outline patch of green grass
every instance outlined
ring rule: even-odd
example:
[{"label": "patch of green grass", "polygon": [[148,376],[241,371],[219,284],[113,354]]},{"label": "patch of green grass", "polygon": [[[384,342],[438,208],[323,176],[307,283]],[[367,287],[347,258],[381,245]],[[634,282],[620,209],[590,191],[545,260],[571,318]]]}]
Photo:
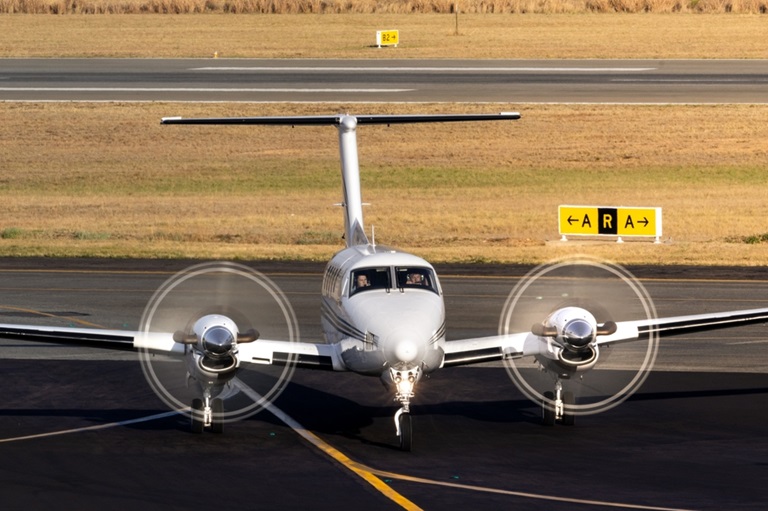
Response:
[{"label": "patch of green grass", "polygon": [[762,234],[746,236],[741,239],[743,243],[752,245],[753,244],[759,244],[763,243],[768,242],[768,233],[764,233]]},{"label": "patch of green grass", "polygon": [[25,234],[25,230],[15,227],[4,228],[0,233],[0,238],[5,239],[17,239],[22,238]]}]

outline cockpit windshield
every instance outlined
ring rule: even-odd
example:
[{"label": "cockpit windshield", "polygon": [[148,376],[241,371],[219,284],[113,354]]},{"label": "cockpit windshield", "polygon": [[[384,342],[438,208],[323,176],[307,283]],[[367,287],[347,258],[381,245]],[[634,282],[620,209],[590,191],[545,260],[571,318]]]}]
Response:
[{"label": "cockpit windshield", "polygon": [[397,289],[404,292],[413,289],[427,290],[439,294],[437,283],[432,269],[425,267],[407,267],[371,267],[352,270],[350,282],[350,297],[360,292],[379,289],[388,291],[392,289],[392,275],[395,275]]},{"label": "cockpit windshield", "polygon": [[396,267],[395,270],[398,288],[403,289],[422,289],[431,291],[438,293],[437,287],[433,273],[430,268],[422,267]]},{"label": "cockpit windshield", "polygon": [[352,273],[350,296],[358,292],[377,289],[391,289],[391,280],[389,267],[376,267],[372,268],[363,268],[355,270]]}]

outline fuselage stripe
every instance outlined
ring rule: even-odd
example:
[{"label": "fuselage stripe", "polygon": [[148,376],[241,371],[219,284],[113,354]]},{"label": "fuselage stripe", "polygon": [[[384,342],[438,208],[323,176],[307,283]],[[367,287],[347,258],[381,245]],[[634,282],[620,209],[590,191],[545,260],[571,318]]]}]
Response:
[{"label": "fuselage stripe", "polygon": [[323,302],[321,309],[322,317],[326,320],[338,331],[351,338],[364,341],[366,337],[364,332],[356,328],[343,318],[342,318],[333,310]]},{"label": "fuselage stripe", "polygon": [[444,320],[438,329],[429,341],[428,345],[433,345],[438,342],[443,338],[445,337],[446,327],[445,321]]}]

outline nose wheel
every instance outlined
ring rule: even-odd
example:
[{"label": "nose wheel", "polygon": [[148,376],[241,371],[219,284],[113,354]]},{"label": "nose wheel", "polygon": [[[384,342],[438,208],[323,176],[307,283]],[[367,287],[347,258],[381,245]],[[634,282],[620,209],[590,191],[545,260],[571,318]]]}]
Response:
[{"label": "nose wheel", "polygon": [[412,418],[410,412],[410,400],[414,395],[414,388],[421,375],[421,369],[417,367],[409,370],[396,370],[390,367],[390,376],[396,387],[396,391],[395,400],[399,402],[402,406],[396,413],[394,418],[396,429],[396,433],[399,439],[400,449],[409,453],[412,448]]},{"label": "nose wheel", "polygon": [[207,426],[214,433],[223,433],[223,428],[224,408],[222,399],[217,398],[213,400],[207,397],[204,399],[193,399],[191,406],[191,429],[193,433],[199,434],[203,432]]},{"label": "nose wheel", "polygon": [[395,415],[395,420],[401,451],[410,452],[412,448],[412,415],[403,408],[401,407]]},{"label": "nose wheel", "polygon": [[547,426],[553,426],[559,421],[562,425],[571,426],[575,424],[575,416],[569,408],[575,404],[575,398],[573,393],[568,391],[564,391],[562,384],[558,379],[556,385],[555,392],[548,391],[544,393],[542,403],[542,423]]}]

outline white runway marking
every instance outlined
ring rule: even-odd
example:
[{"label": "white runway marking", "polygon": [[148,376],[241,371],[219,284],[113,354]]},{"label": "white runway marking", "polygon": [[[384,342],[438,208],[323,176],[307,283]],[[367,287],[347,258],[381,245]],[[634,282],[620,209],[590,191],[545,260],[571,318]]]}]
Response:
[{"label": "white runway marking", "polygon": [[645,79],[641,78],[619,78],[610,80],[613,82],[630,83],[680,83],[687,84],[691,83],[710,84],[752,84],[765,83],[766,79],[757,78],[743,79],[733,78],[735,79],[721,78],[701,78],[657,79],[649,78]]},{"label": "white runway marking", "polygon": [[370,88],[258,88],[167,88],[115,87],[0,87],[0,91],[5,92],[208,92],[217,93],[270,92],[305,93],[384,93],[409,92],[416,89],[392,89]]},{"label": "white runway marking", "polygon": [[506,495],[531,499],[559,502],[563,502],[582,505],[617,508],[622,509],[631,509],[653,511],[689,511],[681,508],[674,508],[644,505],[640,505],[606,501],[560,497],[549,495],[515,491],[487,487],[462,484],[410,476],[368,468],[372,473],[382,477],[418,483],[454,488],[489,493]]},{"label": "white runway marking", "polygon": [[747,345],[764,344],[768,344],[768,339],[763,339],[761,340],[743,341],[737,342],[733,342],[727,344],[731,345]]},{"label": "white runway marking", "polygon": [[0,443],[6,443],[36,439],[78,433],[88,431],[93,431],[106,429],[161,419],[179,414],[176,410],[153,415],[122,421],[98,425],[51,432],[10,438],[0,439]]},{"label": "white runway marking", "polygon": [[464,73],[477,72],[502,72],[506,73],[517,72],[541,72],[545,73],[558,72],[588,72],[592,73],[635,72],[651,71],[657,69],[652,67],[401,67],[362,67],[352,66],[348,67],[300,66],[256,66],[252,67],[244,66],[227,66],[225,67],[210,67],[190,68],[191,71],[231,71],[254,72],[272,72],[276,71],[291,72],[324,72],[328,71],[339,72],[347,71],[356,72],[362,71],[367,72],[454,72]]}]

